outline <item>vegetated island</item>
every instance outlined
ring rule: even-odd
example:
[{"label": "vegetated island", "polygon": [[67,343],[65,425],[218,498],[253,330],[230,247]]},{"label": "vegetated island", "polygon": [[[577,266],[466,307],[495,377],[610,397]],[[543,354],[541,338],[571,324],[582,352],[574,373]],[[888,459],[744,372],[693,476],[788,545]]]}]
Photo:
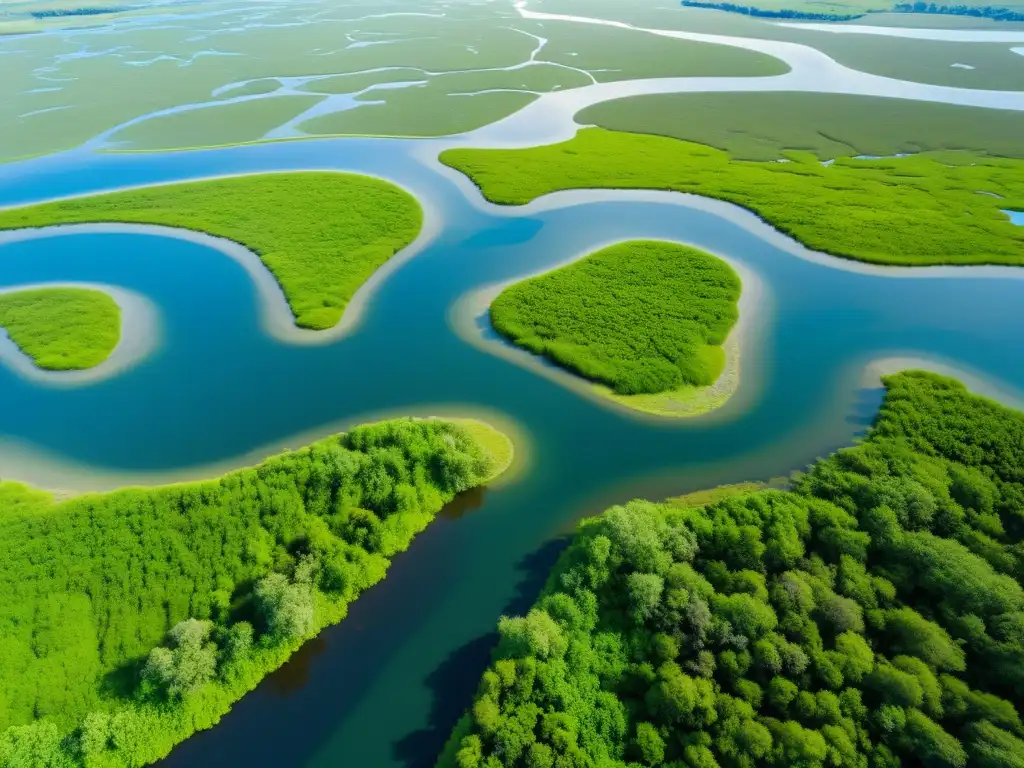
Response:
[{"label": "vegetated island", "polygon": [[156,186],[0,210],[0,230],[84,223],[122,223],[151,224],[193,230],[234,241],[254,252],[279,282],[298,326],[319,331],[338,324],[350,299],[379,267],[418,236],[423,222],[423,211],[414,196],[386,181],[362,175],[330,172],[292,172],[259,174]]},{"label": "vegetated island", "polygon": [[1024,161],[962,152],[935,152],[910,157],[867,159],[841,158],[826,166],[810,153],[786,152],[786,162],[737,162],[726,152],[703,145],[664,137],[586,128],[564,143],[525,149],[452,149],[441,153],[441,161],[470,177],[490,202],[517,206],[554,191],[593,188],[673,190],[721,199],[751,210],[771,225],[816,250],[837,256],[878,264],[917,266],[947,264],[1024,264],[1024,228],[1012,224],[1003,210],[1024,210]]},{"label": "vegetated island", "polygon": [[495,330],[515,344],[597,384],[596,391],[627,407],[667,416],[695,415],[721,405],[735,389],[735,380],[715,388],[726,365],[726,352],[722,346],[737,320],[741,281],[731,267],[719,258],[694,248],[663,241],[628,241],[599,250],[571,264],[509,286],[492,303],[489,314]]},{"label": "vegetated island", "polygon": [[886,378],[886,400],[867,440],[819,461],[787,491],[772,490],[730,496],[704,507],[634,501],[581,523],[574,540],[555,566],[538,601],[526,616],[500,619],[498,644],[469,712],[461,721],[437,764],[465,768],[516,766],[735,768],[739,766],[889,768],[912,765],[933,768],[1017,768],[1024,753],[1024,588],[1024,415],[968,393],[957,381],[913,371]]},{"label": "vegetated island", "polygon": [[12,291],[0,293],[0,325],[13,343],[41,369],[55,371],[90,369],[108,359],[121,338],[121,313],[117,302],[103,291],[85,288],[56,286]]},{"label": "vegetated island", "polygon": [[1022,112],[868,96],[794,92],[753,92],[749,93],[690,93],[641,95],[602,102],[582,110],[574,116],[577,123],[618,131],[665,136],[726,150],[734,160],[774,161],[786,158],[786,150],[812,153],[821,161],[861,155],[883,157],[946,150],[961,150],[993,156],[1024,159],[1024,116]]},{"label": "vegetated island", "polygon": [[137,767],[156,761],[197,730],[208,728],[309,638],[346,616],[348,606],[364,590],[384,578],[392,556],[406,549],[412,539],[455,494],[492,479],[510,463],[512,452],[507,439],[482,423],[459,424],[435,420],[394,420],[361,427],[209,481],[91,494],[54,504],[50,494],[10,481],[0,484],[0,682],[0,766]]},{"label": "vegetated island", "polygon": [[902,2],[891,5],[873,2],[815,2],[793,3],[798,7],[784,7],[788,0],[762,2],[756,5],[744,5],[727,2],[706,2],[702,0],[680,0],[683,7],[717,10],[770,19],[791,19],[836,22],[855,20],[868,14],[890,12],[903,13],[959,15],[1003,21],[1024,21],[1024,12],[1019,12],[1005,6],[936,3],[932,2]]}]

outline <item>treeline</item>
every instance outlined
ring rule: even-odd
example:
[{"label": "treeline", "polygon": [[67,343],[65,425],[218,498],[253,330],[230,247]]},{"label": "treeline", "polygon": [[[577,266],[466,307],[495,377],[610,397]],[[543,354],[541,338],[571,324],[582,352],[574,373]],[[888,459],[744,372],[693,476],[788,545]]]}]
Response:
[{"label": "treeline", "polygon": [[140,766],[158,759],[194,731],[212,726],[236,701],[320,629],[345,617],[349,602],[384,576],[392,555],[406,548],[447,500],[487,478],[491,460],[464,428],[447,422],[394,421],[358,428],[212,481],[84,496],[54,506],[45,494],[10,483],[0,484],[0,731],[0,765],[5,768],[73,766],[103,767]]},{"label": "treeline", "polygon": [[782,19],[794,19],[824,21],[845,21],[857,19],[864,16],[864,12],[856,12],[844,14],[802,11],[791,9],[767,9],[724,2],[703,2],[699,0],[681,0],[681,5],[687,7],[718,10],[742,14],[759,18]]},{"label": "treeline", "polygon": [[30,11],[27,14],[33,18],[40,19],[81,16],[87,16],[100,15],[123,12],[131,9],[125,6],[119,7],[93,7],[54,9]]},{"label": "treeline", "polygon": [[[769,9],[726,2],[704,2],[700,0],[681,0],[681,5],[687,7],[718,10],[742,14],[758,18],[837,22],[859,19],[870,13],[885,12],[882,8],[866,10],[862,12],[834,13],[789,9]],[[921,2],[899,2],[892,7],[892,12],[907,13],[962,15],[1004,21],[1024,21],[1024,13],[998,6],[951,5]]]},{"label": "treeline", "polygon": [[1024,21],[1024,12],[1017,12],[1005,7],[989,6],[950,5],[920,2],[898,3],[892,9],[897,12],[908,13],[920,13],[958,15],[985,18],[1001,21]]},{"label": "treeline", "polygon": [[863,443],[820,461],[786,491],[767,490],[694,507],[636,501],[584,522],[527,616],[501,619],[494,661],[440,762],[460,768],[598,768],[660,766],[675,768],[900,768],[1020,768],[1024,759],[1024,588],[1024,415],[971,395],[959,383],[927,373],[906,373],[887,379],[888,394],[873,430]]}]

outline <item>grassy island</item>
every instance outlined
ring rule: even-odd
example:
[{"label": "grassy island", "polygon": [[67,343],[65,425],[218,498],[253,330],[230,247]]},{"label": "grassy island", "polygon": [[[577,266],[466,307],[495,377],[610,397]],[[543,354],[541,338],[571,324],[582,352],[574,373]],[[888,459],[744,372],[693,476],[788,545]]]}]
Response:
[{"label": "grassy island", "polygon": [[102,291],[75,287],[50,287],[0,293],[0,325],[12,340],[39,368],[47,370],[75,370],[92,368],[106,360],[118,343],[120,336],[120,309],[114,299]]},{"label": "grassy island", "polygon": [[671,190],[722,199],[751,210],[773,226],[816,250],[871,263],[897,265],[975,264],[1024,265],[1024,228],[1011,224],[1003,209],[1024,210],[1024,160],[996,158],[965,152],[934,152],[910,157],[871,159],[841,158],[826,166],[809,152],[786,152],[785,162],[752,162],[735,160],[725,151],[673,138],[592,129],[583,129],[569,142],[527,149],[451,149],[441,155],[442,162],[468,175],[491,202],[516,206],[558,190],[596,188]]},{"label": "grassy island", "polygon": [[[55,504],[49,494],[7,481],[0,487],[0,685],[0,766],[123,767],[150,764],[194,732],[212,726],[234,703],[320,630],[343,619],[352,600],[384,577],[390,562],[455,494],[486,481],[511,457],[506,441],[483,423],[463,425],[437,420],[397,420],[361,427],[209,481],[86,495]],[[504,456],[496,458],[480,444],[497,447]]]},{"label": "grassy island", "polygon": [[1024,474],[1024,415],[970,394],[954,380],[915,371],[886,378],[886,400],[866,441],[817,462],[791,488],[727,496],[705,506],[634,501],[583,522],[528,615],[500,619],[498,645],[471,707],[441,757],[439,766],[465,768],[527,766],[711,768],[837,768],[896,768],[900,766],[1016,768],[1024,751]]},{"label": "grassy island", "polygon": [[507,287],[492,304],[490,314],[494,328],[510,341],[602,386],[600,390],[626,405],[650,411],[672,412],[672,402],[692,400],[694,393],[715,383],[727,362],[722,346],[738,317],[737,303],[741,289],[740,279],[728,264],[706,252],[669,242],[632,240],[597,251],[570,265]]},{"label": "grassy island", "polygon": [[298,326],[311,329],[327,329],[338,323],[349,300],[374,271],[417,237],[422,226],[423,211],[412,195],[385,181],[361,175],[326,172],[293,172],[241,176],[144,188],[53,202],[0,211],[0,229],[101,222],[153,224],[195,230],[235,241],[255,252],[281,285]]}]

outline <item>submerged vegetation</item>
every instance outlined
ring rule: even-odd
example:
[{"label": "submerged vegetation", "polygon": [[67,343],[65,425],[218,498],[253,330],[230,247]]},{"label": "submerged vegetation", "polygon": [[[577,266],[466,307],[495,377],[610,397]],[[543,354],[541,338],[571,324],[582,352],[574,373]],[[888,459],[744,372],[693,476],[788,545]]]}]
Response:
[{"label": "submerged vegetation", "polygon": [[727,496],[704,507],[634,501],[581,524],[574,541],[556,565],[537,604],[525,617],[502,617],[494,660],[439,764],[461,768],[564,768],[664,766],[673,768],[816,767],[1017,768],[1024,753],[1024,588],[1024,415],[970,394],[951,379],[918,372],[889,377],[884,405],[866,441],[818,462],[787,491],[771,490]]},{"label": "submerged vegetation", "polygon": [[574,263],[507,287],[491,306],[490,314],[495,329],[513,342],[590,380],[604,384],[620,395],[655,393],[687,387],[705,387],[715,382],[725,365],[725,355],[721,346],[738,317],[737,304],[742,284],[726,262],[696,249],[661,241],[630,241],[599,250]]},{"label": "submerged vegetation", "polygon": [[[476,423],[471,431],[450,422],[399,420],[362,427],[210,481],[92,494],[55,504],[47,494],[6,481],[0,487],[0,712],[0,766],[140,766],[158,759],[195,731],[212,726],[240,698],[319,630],[344,618],[350,602],[385,575],[389,563],[454,495],[492,477],[495,461],[474,436],[494,431]],[[491,434],[487,443],[503,444]]]},{"label": "submerged vegetation", "polygon": [[40,368],[48,370],[74,370],[95,367],[108,358],[120,339],[120,309],[114,299],[102,291],[75,287],[49,287],[0,293],[0,326],[17,346]]},{"label": "submerged vegetation", "polygon": [[0,211],[0,229],[100,222],[153,224],[199,231],[235,241],[255,252],[280,284],[299,327],[325,330],[338,323],[349,300],[374,271],[416,238],[422,226],[423,210],[409,193],[383,180],[356,174],[321,172],[290,172],[230,177],[204,181],[170,184],[58,201]]},{"label": "submerged vegetation", "polygon": [[444,163],[468,175],[492,202],[511,205],[524,204],[544,194],[566,189],[599,188],[674,190],[718,198],[747,208],[777,228],[814,249],[839,256],[881,264],[920,265],[947,264],[1024,264],[1024,229],[1011,224],[1003,209],[1024,210],[1024,161],[950,152],[898,158],[864,159],[841,158],[827,167],[809,153],[786,152],[786,162],[749,162],[734,160],[728,153],[706,146],[668,138],[589,128],[560,144],[524,149],[450,149],[440,156]]},{"label": "submerged vegetation", "polygon": [[574,117],[578,123],[612,130],[661,135],[712,146],[727,151],[737,160],[775,160],[784,158],[786,149],[813,153],[820,161],[862,155],[882,157],[940,150],[966,150],[1001,157],[1024,158],[1024,113],[1007,110],[986,109],[931,102],[919,102],[879,97],[795,92],[754,92],[745,94],[719,93],[663,94],[631,97],[604,102],[582,110]]}]

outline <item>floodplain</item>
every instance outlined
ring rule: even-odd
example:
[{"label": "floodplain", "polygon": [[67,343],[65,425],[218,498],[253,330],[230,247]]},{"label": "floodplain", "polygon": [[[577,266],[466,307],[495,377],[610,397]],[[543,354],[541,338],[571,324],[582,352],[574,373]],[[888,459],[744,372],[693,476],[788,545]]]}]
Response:
[{"label": "floodplain", "polygon": [[[621,732],[575,743],[613,765],[726,758],[724,719],[681,724],[648,689],[696,683],[737,717],[762,760],[786,765],[799,746],[815,767],[845,749],[848,719],[877,764],[925,750],[955,766],[1012,753],[1020,737],[1020,700],[979,671],[997,657],[1010,620],[997,610],[988,636],[928,615],[929,608],[889,569],[885,547],[936,539],[981,579],[971,600],[995,600],[1020,590],[1013,416],[946,379],[879,369],[931,368],[1009,403],[1024,402],[1024,24],[939,14],[877,12],[836,25],[625,0],[238,3],[224,0],[108,7],[64,0],[7,4],[0,19],[0,319],[19,355],[0,364],[0,518],[15,556],[4,560],[8,589],[0,609],[0,766],[252,765],[422,767],[461,751],[459,766],[540,764],[571,740],[539,722],[521,743],[511,707],[495,721],[477,684],[506,672],[510,638],[561,637],[531,610],[579,520],[635,499],[673,499],[671,518],[701,527],[704,504],[747,526],[767,503],[815,506],[827,494],[869,531],[875,608],[828,584],[834,549],[862,540],[850,522],[797,537],[815,554],[790,563],[832,609],[800,613],[812,667],[783,670],[803,698],[786,703],[729,634],[715,633],[715,672],[700,675],[683,655],[679,621],[640,655]],[[755,568],[768,588],[783,578],[773,559],[720,551],[722,565],[692,560],[713,591],[702,595],[747,641],[777,643],[741,618],[767,618]],[[894,643],[869,611],[915,611],[965,642],[966,672]],[[617,376],[630,365],[666,359],[707,397],[661,406],[649,376]],[[649,264],[621,244],[701,256],[729,296]],[[847,488],[867,483],[897,516],[899,531],[827,482],[807,489],[841,463]],[[661,621],[670,607],[651,577],[629,581],[643,620]],[[93,334],[81,296],[121,310],[121,336]],[[49,350],[81,356],[114,343],[110,356],[83,370],[44,370]],[[60,296],[60,312],[5,313],[29,290]],[[873,648],[862,686],[836,654]],[[974,714],[942,714],[933,697],[935,680]],[[782,541],[760,517],[737,539]],[[887,724],[859,717],[853,698],[887,708]],[[640,393],[599,393],[579,373]],[[896,679],[910,698],[896,700],[872,681]],[[613,643],[630,636],[600,604]],[[888,478],[864,455],[886,450]]]}]

